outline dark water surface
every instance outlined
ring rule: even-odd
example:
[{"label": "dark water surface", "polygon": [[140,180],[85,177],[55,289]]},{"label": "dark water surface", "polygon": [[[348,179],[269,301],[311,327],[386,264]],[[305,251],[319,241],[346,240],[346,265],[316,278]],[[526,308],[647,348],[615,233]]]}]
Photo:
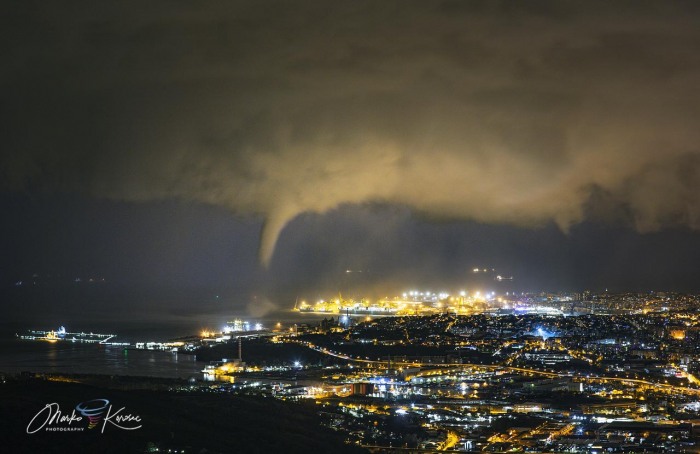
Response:
[{"label": "dark water surface", "polygon": [[176,378],[201,377],[202,363],[197,362],[194,355],[155,351],[130,350],[117,346],[104,346],[96,344],[77,344],[66,342],[53,343],[37,341],[25,341],[17,339],[0,340],[0,372],[15,374],[27,371],[42,373],[79,373]]}]

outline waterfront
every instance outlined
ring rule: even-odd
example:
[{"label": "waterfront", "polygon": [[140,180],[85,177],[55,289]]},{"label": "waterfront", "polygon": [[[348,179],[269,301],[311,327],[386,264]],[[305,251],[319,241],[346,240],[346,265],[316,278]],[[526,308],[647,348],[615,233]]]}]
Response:
[{"label": "waterfront", "polygon": [[[597,446],[617,452],[697,452],[697,430],[700,362],[698,356],[700,294],[641,293],[605,294],[520,294],[514,302],[496,296],[490,304],[509,304],[511,310],[486,311],[464,316],[449,312],[450,294],[442,294],[443,313],[424,316],[364,317],[321,315],[280,311],[260,318],[227,316],[211,317],[212,328],[224,322],[224,332],[193,332],[202,327],[201,319],[142,321],[93,327],[110,332],[127,333],[131,342],[151,338],[172,339],[181,334],[196,334],[180,348],[192,353],[128,349],[108,345],[4,339],[0,344],[0,372],[10,373],[1,380],[9,386],[51,386],[42,382],[63,382],[108,388],[110,398],[115,390],[146,390],[167,396],[185,395],[196,401],[218,395],[221,400],[255,397],[300,403],[317,409],[319,430],[332,430],[350,446],[389,452],[397,446],[413,450],[573,452],[599,453]],[[207,378],[200,369],[218,365]],[[248,329],[262,323],[268,330]],[[527,306],[537,310],[513,310]]]},{"label": "waterfront", "polygon": [[[23,372],[73,374],[94,374],[175,378],[203,378],[202,370],[206,362],[196,361],[196,355],[171,352],[127,349],[121,346],[109,346],[63,342],[52,343],[43,341],[20,340],[16,335],[24,333],[28,329],[56,329],[63,321],[52,323],[35,323],[30,324],[6,323],[0,325],[0,373],[17,374]],[[157,321],[137,321],[126,323],[105,322],[66,324],[68,329],[84,330],[88,332],[113,332],[117,335],[114,342],[129,342],[133,345],[136,341],[163,341],[199,333],[201,329],[220,326],[233,317],[219,316],[204,320],[196,319]],[[300,314],[290,311],[284,311],[259,319],[265,326],[270,327],[277,323],[291,326],[295,323],[316,323],[324,318],[311,314]]]}]

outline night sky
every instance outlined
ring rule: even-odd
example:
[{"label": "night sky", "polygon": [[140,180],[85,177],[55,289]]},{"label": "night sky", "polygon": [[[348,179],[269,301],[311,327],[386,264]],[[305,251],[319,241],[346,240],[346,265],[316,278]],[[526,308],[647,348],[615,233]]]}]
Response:
[{"label": "night sky", "polygon": [[263,314],[276,307],[290,307],[296,298],[315,298],[339,291],[381,297],[408,289],[477,286],[469,270],[480,265],[515,277],[511,290],[657,290],[700,291],[700,5],[696,2],[431,1],[255,2],[4,2],[0,21],[0,207],[2,211],[0,277],[7,315],[24,318],[39,310],[110,314],[166,312],[183,317],[199,312]]}]

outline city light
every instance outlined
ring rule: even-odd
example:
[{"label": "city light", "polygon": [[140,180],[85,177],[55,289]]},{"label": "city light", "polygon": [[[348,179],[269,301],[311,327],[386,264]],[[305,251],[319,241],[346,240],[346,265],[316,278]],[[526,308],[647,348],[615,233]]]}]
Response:
[{"label": "city light", "polygon": [[[494,451],[506,441],[522,451],[533,443],[553,451],[568,452],[571,437],[594,440],[596,432],[603,433],[598,440],[618,446],[643,446],[656,430],[656,445],[677,448],[693,439],[685,419],[699,415],[700,361],[694,351],[700,320],[700,297],[675,297],[676,312],[668,316],[669,299],[643,295],[605,295],[605,299],[575,294],[499,294],[489,290],[473,298],[447,292],[423,292],[422,304],[443,310],[409,316],[349,316],[344,314],[313,323],[296,323],[286,332],[265,330],[259,322],[241,320],[228,323],[229,336],[203,328],[198,339],[185,342],[138,342],[135,349],[203,353],[221,348],[227,355],[204,366],[202,390],[274,397],[283,400],[312,399],[335,424],[336,430],[365,444],[377,442],[374,433],[400,444],[378,417],[410,415],[410,421],[437,434],[414,448],[436,450],[467,445],[466,439],[482,452]],[[504,432],[490,428],[494,421],[506,428],[517,415],[525,415],[536,424]],[[71,334],[60,329],[25,339],[63,342]],[[301,347],[324,359],[306,363],[293,356]],[[276,346],[262,357],[255,351],[267,345]],[[636,435],[606,435],[618,432],[615,424]],[[458,313],[461,307],[469,307],[470,313]],[[247,343],[259,346],[246,351]]]}]

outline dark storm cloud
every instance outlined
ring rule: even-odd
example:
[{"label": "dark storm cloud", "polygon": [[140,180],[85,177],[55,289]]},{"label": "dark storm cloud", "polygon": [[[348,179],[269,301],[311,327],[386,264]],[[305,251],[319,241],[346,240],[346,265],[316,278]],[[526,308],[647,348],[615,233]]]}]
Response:
[{"label": "dark storm cloud", "polygon": [[700,127],[700,32],[697,7],[693,3],[623,2],[263,2],[188,3],[184,2],[42,3],[19,2],[9,6],[0,23],[3,64],[1,70],[2,168],[8,187],[77,191],[105,197],[138,201],[176,197],[195,200],[265,217],[260,257],[269,262],[280,230],[301,212],[325,212],[340,205],[374,202],[405,205],[424,215],[528,226],[554,222],[565,229],[584,220],[589,212],[626,219],[645,232],[675,224],[700,229]]}]

